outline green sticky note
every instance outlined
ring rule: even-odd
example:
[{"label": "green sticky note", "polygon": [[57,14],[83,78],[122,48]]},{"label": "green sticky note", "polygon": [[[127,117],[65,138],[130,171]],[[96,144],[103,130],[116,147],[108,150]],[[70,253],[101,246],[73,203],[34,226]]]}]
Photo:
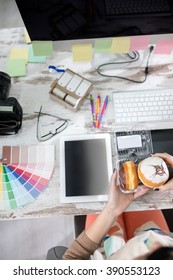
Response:
[{"label": "green sticky note", "polygon": [[7,63],[7,73],[12,77],[26,76],[26,66],[25,61],[26,63],[25,59],[9,59]]},{"label": "green sticky note", "polygon": [[53,46],[52,41],[33,41],[32,44],[34,56],[48,56],[52,55],[53,51]]},{"label": "green sticky note", "polygon": [[110,53],[112,42],[112,40],[99,40],[101,39],[95,41],[95,53]]},{"label": "green sticky note", "polygon": [[35,56],[34,54],[32,45],[29,46],[29,51],[28,62],[33,63],[45,63],[46,61],[46,56]]}]

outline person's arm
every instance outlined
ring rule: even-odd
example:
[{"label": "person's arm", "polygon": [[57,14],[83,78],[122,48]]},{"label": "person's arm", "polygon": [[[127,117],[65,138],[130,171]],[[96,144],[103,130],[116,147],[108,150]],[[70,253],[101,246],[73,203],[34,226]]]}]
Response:
[{"label": "person's arm", "polygon": [[[167,153],[157,153],[152,156],[156,156],[159,157],[163,159],[167,165],[169,167],[173,169],[173,156]],[[162,192],[170,190],[173,190],[173,178],[169,180],[164,184],[164,185],[158,188],[156,188],[156,190]]]},{"label": "person's arm", "polygon": [[63,257],[63,259],[87,259],[99,246],[103,238],[111,227],[116,219],[129,205],[134,199],[142,195],[148,191],[148,188],[144,187],[141,188],[139,187],[137,192],[129,194],[125,194],[121,192],[119,187],[116,184],[116,176],[117,172],[115,171],[111,177],[110,186],[110,191],[108,203],[92,224],[75,240],[66,252]]},{"label": "person's arm", "polygon": [[112,176],[111,178],[110,185],[110,191],[108,203],[101,213],[85,232],[88,237],[93,241],[98,243],[99,242],[100,243],[119,215],[123,213],[124,211],[130,204],[134,199],[142,195],[148,191],[149,190],[145,187],[139,187],[136,193],[126,194],[122,192],[121,192],[120,188],[116,185],[116,179],[117,171],[115,171]]}]

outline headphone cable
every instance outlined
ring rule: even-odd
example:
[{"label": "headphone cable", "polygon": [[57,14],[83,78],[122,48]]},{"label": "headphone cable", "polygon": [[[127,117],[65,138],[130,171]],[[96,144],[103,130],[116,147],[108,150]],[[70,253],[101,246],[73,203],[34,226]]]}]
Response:
[{"label": "headphone cable", "polygon": [[[103,68],[105,66],[119,64],[131,63],[137,61],[139,58],[140,57],[138,52],[134,52],[132,53],[136,55],[135,56],[133,60],[131,61],[118,62],[117,64],[116,62],[101,64],[97,69],[97,73],[102,76],[107,77],[109,77],[121,79],[132,82],[137,83],[144,83],[146,81],[149,71],[149,65],[148,67],[150,58],[152,52],[154,48],[154,46],[150,46],[149,49],[149,54],[148,56],[146,65],[144,73],[145,74],[144,79],[139,81],[140,80],[135,80],[128,78],[115,75],[110,75],[104,74],[99,70],[103,70],[100,68]],[[127,55],[130,57],[132,57],[129,54]]]}]

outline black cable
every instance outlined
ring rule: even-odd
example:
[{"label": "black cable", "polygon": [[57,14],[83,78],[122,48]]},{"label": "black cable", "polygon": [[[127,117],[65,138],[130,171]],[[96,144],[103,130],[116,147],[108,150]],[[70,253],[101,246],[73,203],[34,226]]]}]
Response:
[{"label": "black cable", "polygon": [[[149,49],[149,54],[148,56],[146,65],[144,73],[145,75],[144,79],[141,81],[135,80],[128,78],[115,75],[111,75],[103,74],[103,73],[99,71],[103,69],[100,69],[106,66],[111,65],[112,65],[132,63],[138,60],[139,58],[140,57],[138,52],[134,52],[132,53],[136,55],[135,56],[132,60],[128,61],[116,62],[101,64],[97,69],[97,73],[102,76],[107,77],[109,77],[121,79],[136,83],[144,83],[146,81],[148,74],[149,71],[148,70],[149,60],[152,52],[154,48],[154,46],[150,46]],[[128,55],[130,58],[132,57],[128,54]]]}]

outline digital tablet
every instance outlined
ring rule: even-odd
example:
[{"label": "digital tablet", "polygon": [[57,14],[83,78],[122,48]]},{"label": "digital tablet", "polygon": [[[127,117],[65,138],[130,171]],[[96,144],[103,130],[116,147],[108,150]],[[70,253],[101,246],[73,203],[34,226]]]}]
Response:
[{"label": "digital tablet", "polygon": [[111,139],[111,135],[107,133],[97,134],[65,136],[60,137],[60,201],[64,203],[83,202],[94,202],[107,201],[108,197],[109,189],[109,184],[110,178],[113,172],[112,158]]}]

